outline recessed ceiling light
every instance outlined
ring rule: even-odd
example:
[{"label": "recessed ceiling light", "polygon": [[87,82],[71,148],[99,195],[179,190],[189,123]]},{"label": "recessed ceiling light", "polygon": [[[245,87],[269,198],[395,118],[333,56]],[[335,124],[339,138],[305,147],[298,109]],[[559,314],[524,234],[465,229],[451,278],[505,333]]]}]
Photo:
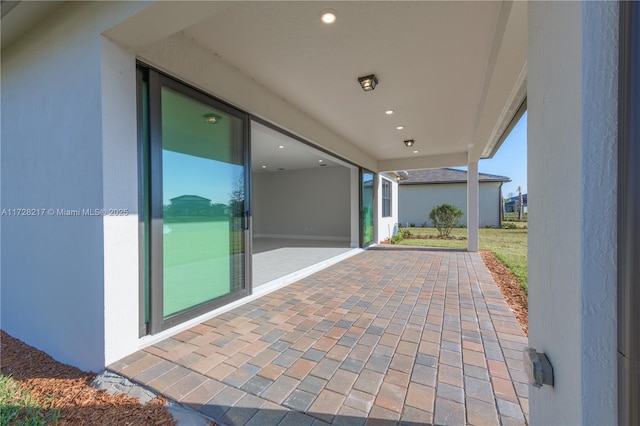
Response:
[{"label": "recessed ceiling light", "polygon": [[403,130],[404,128],[404,126],[398,126],[397,125],[396,130]]},{"label": "recessed ceiling light", "polygon": [[221,116],[211,113],[210,114],[206,114],[203,116],[206,122],[212,124],[216,124],[221,120]]},{"label": "recessed ceiling light", "polygon": [[413,153],[416,154],[420,152],[418,150],[414,150]]},{"label": "recessed ceiling light", "polygon": [[325,161],[321,159],[318,160],[319,163],[323,163]]},{"label": "recessed ceiling light", "polygon": [[268,167],[266,165],[262,165],[261,167],[262,169],[266,169]]},{"label": "recessed ceiling light", "polygon": [[278,148],[280,149],[284,149],[284,145],[279,145]]},{"label": "recessed ceiling light", "polygon": [[394,114],[395,111],[393,110],[386,110],[385,113],[386,115],[390,115]]},{"label": "recessed ceiling light", "polygon": [[321,12],[321,21],[325,24],[329,25],[333,24],[336,20],[337,18],[337,14],[335,10],[330,9],[326,9]]}]

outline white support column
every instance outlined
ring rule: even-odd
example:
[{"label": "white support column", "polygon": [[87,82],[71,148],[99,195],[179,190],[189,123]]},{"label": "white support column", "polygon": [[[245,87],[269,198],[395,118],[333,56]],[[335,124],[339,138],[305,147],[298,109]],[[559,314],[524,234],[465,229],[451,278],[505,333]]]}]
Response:
[{"label": "white support column", "polygon": [[619,3],[614,2],[529,2],[528,71],[528,177],[529,211],[528,256],[529,346],[547,355],[553,367],[554,386],[530,387],[530,424],[625,424],[618,421],[617,361],[619,355],[617,345],[617,223],[618,48]]},{"label": "white support column", "polygon": [[479,220],[479,185],[478,162],[468,162],[467,191],[467,221],[468,243],[468,251],[473,252],[477,252],[479,249],[479,238],[478,234]]}]

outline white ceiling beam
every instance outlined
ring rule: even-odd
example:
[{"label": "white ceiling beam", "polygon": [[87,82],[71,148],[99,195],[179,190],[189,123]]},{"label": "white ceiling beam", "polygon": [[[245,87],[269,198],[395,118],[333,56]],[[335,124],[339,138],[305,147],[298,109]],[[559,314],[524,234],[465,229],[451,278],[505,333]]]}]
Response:
[{"label": "white ceiling beam", "polygon": [[143,10],[135,15],[104,32],[104,35],[116,42],[135,51],[145,48],[192,25],[205,19],[209,18],[231,6],[234,2],[204,1],[183,1],[167,2],[161,1],[156,3],[152,3]]},{"label": "white ceiling beam", "polygon": [[407,158],[384,160],[378,161],[378,170],[381,172],[391,172],[405,170],[416,170],[433,168],[454,167],[467,166],[467,155],[466,151],[461,153],[424,156],[418,156]]}]

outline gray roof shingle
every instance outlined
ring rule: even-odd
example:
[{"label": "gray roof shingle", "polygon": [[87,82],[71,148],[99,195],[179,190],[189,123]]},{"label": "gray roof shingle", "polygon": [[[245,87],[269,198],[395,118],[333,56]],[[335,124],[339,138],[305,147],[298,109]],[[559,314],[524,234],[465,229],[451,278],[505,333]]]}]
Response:
[{"label": "gray roof shingle", "polygon": [[[467,171],[450,168],[442,168],[440,169],[429,169],[408,171],[408,178],[406,179],[400,180],[399,184],[433,184],[456,183],[462,183],[467,182]],[[511,182],[510,178],[503,176],[479,173],[479,182]]]}]

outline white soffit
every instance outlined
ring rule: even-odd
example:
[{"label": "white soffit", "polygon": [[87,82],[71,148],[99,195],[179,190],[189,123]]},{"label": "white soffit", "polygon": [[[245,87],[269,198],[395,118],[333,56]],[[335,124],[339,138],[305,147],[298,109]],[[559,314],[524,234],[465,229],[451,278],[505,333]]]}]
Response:
[{"label": "white soffit", "polygon": [[[421,155],[440,155],[466,152],[474,134],[480,100],[501,6],[499,2],[240,2],[184,30],[185,35],[239,69],[379,160],[414,157],[413,150],[419,150]],[[380,82],[374,91],[365,93],[358,84],[357,77],[375,72]],[[320,12],[327,7],[337,11],[337,22],[329,26],[320,23]],[[402,141],[410,138],[416,141],[414,149],[407,149]],[[391,115],[383,114],[388,108],[396,112]],[[403,131],[396,130],[396,126],[404,126]]]},{"label": "white soffit", "polygon": [[63,1],[2,1],[2,18],[0,40],[0,45],[3,49],[11,44],[21,36],[64,3]]}]

